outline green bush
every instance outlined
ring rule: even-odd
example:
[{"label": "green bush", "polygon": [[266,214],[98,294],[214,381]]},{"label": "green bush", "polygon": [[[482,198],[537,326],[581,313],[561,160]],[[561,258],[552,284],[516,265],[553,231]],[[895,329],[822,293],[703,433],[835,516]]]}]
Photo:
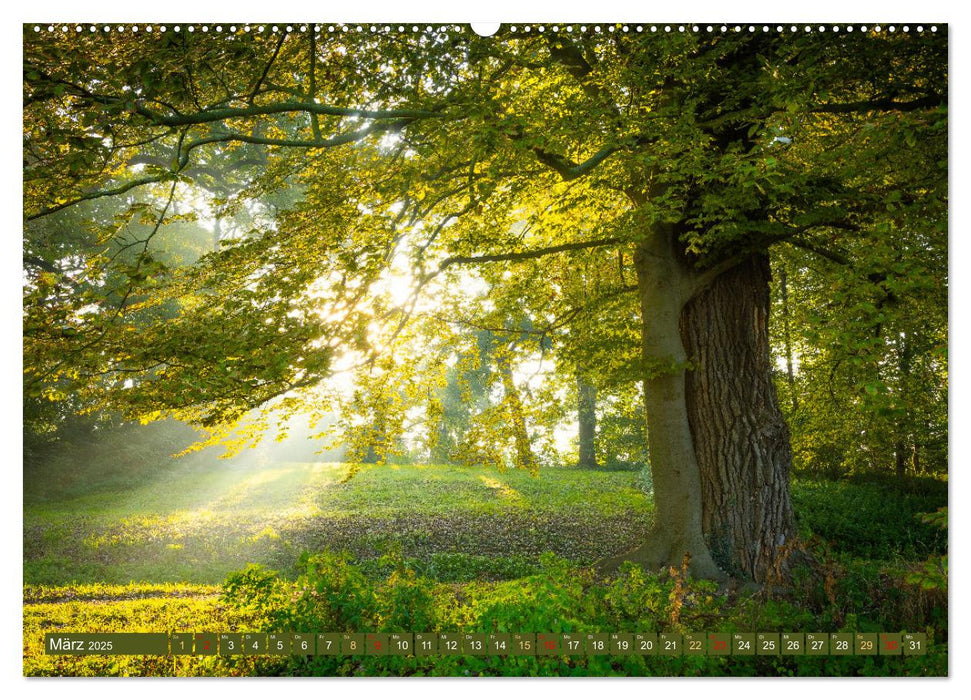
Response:
[{"label": "green bush", "polygon": [[[296,657],[259,660],[256,672],[266,675],[593,675],[947,675],[946,634],[946,597],[920,616],[907,607],[908,596],[891,573],[872,564],[843,564],[826,558],[815,571],[803,571],[785,592],[745,595],[725,593],[712,582],[691,581],[680,571],[659,578],[630,563],[608,581],[597,580],[591,570],[577,568],[550,554],[541,556],[538,573],[513,581],[448,584],[423,578],[395,553],[382,559],[387,574],[371,579],[344,554],[320,553],[301,558],[302,574],[292,583],[257,565],[231,575],[224,586],[224,601],[254,618],[267,631],[446,632],[547,632],[551,633],[701,631],[929,631],[935,641],[927,656],[908,658],[880,657],[675,657],[565,656],[547,657],[451,656],[405,657]],[[826,577],[839,567],[840,578],[835,584]]]}]

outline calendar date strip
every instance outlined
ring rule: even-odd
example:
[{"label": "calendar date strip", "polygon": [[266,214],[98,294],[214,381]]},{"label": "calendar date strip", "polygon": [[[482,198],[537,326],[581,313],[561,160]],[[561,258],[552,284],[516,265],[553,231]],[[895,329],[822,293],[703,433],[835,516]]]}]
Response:
[{"label": "calendar date strip", "polygon": [[929,641],[925,633],[825,632],[809,633],[761,632],[621,633],[331,633],[226,632],[222,633],[53,633],[45,634],[44,647],[46,655],[134,655],[191,656],[195,655],[338,656],[597,656],[839,656],[854,655],[909,656],[926,654]]}]

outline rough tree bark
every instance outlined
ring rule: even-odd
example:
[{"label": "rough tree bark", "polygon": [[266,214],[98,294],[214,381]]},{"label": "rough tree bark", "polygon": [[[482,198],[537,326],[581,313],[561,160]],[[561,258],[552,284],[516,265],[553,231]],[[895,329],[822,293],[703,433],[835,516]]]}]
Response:
[{"label": "rough tree bark", "polygon": [[692,368],[686,375],[687,412],[700,474],[702,493],[702,528],[715,562],[734,576],[762,581],[780,563],[779,548],[792,538],[794,525],[789,489],[791,454],[788,428],[782,415],[772,380],[768,331],[770,270],[767,256],[757,255],[717,277],[710,285],[686,304],[681,316],[681,336]]}]

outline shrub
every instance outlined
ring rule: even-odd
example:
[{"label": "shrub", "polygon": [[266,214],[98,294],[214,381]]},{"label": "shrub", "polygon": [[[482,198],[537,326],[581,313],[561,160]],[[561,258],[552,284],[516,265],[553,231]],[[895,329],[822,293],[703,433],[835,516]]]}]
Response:
[{"label": "shrub", "polygon": [[590,569],[579,569],[551,554],[542,555],[538,573],[513,581],[448,584],[433,582],[419,575],[395,552],[381,559],[382,576],[371,579],[344,554],[320,553],[302,557],[302,575],[293,583],[281,579],[273,572],[253,565],[228,577],[223,600],[250,615],[267,630],[387,632],[547,632],[551,633],[701,631],[887,631],[908,629],[930,632],[935,643],[926,657],[817,657],[673,657],[565,656],[555,657],[439,656],[417,657],[296,657],[260,660],[257,671],[266,675],[786,675],[946,675],[946,597],[915,608],[912,590],[903,590],[902,571],[832,553],[818,542],[814,551],[818,567],[799,569],[793,585],[783,593],[727,594],[711,582],[693,581],[676,568],[667,576],[655,576],[632,564],[624,565],[616,577],[598,582]]}]

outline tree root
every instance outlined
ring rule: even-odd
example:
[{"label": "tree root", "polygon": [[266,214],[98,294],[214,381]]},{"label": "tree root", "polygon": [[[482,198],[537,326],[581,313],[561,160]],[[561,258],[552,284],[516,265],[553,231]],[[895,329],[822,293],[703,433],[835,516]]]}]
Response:
[{"label": "tree root", "polygon": [[631,552],[602,559],[593,566],[599,576],[614,575],[625,562],[634,562],[648,571],[666,571],[668,567],[680,567],[686,552],[690,554],[688,569],[689,575],[697,579],[705,579],[723,582],[728,581],[729,575],[717,566],[704,543],[693,546],[683,541],[672,541],[662,534],[649,535],[645,543]]}]

